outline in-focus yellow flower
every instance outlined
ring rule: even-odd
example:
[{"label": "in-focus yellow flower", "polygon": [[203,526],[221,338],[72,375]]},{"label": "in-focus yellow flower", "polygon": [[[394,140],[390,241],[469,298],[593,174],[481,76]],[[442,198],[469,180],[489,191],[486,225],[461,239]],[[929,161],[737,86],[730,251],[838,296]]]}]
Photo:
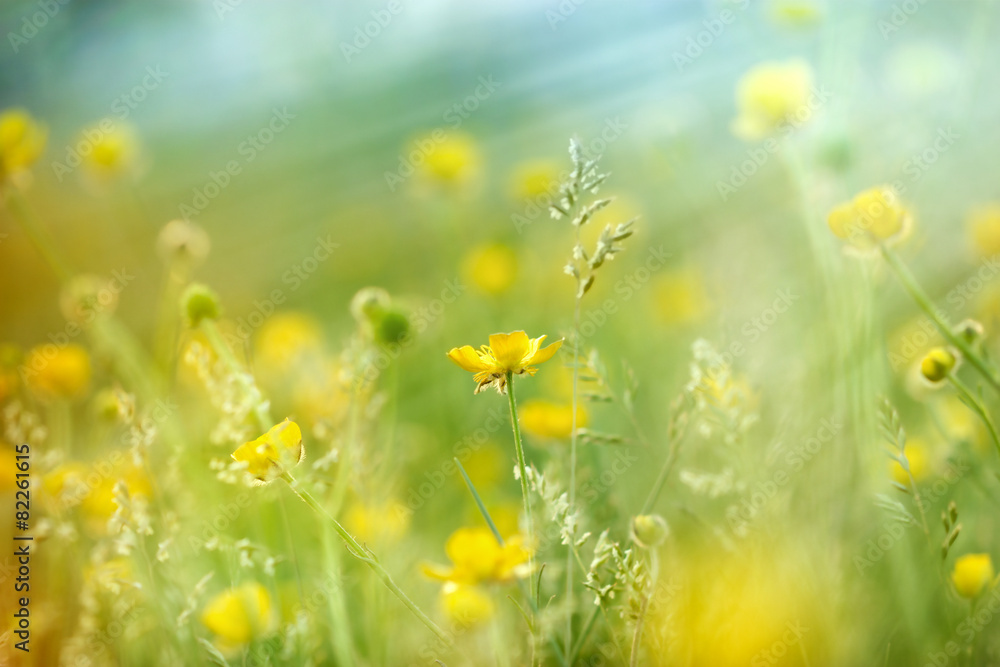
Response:
[{"label": "in-focus yellow flower", "polygon": [[202,613],[201,620],[204,626],[214,634],[218,648],[226,653],[230,653],[249,643],[256,638],[268,635],[275,630],[276,620],[270,595],[266,588],[254,581],[220,593],[209,601]]},{"label": "in-focus yellow flower", "polygon": [[460,584],[473,585],[481,583],[505,583],[528,575],[529,550],[523,545],[523,538],[519,535],[510,536],[501,547],[489,528],[461,528],[454,532],[446,542],[445,551],[452,563],[451,567],[433,564],[424,564],[422,568],[425,575],[434,579]]},{"label": "in-focus yellow flower", "polygon": [[45,126],[39,123],[25,110],[17,108],[0,111],[0,184],[10,176],[26,170],[36,162],[45,149],[48,134]]},{"label": "in-focus yellow flower", "polygon": [[534,161],[521,163],[513,170],[511,192],[516,199],[532,199],[546,195],[553,195],[557,190],[559,182],[559,167],[553,163],[548,161]]},{"label": "in-focus yellow flower", "polygon": [[795,128],[808,121],[813,112],[810,102],[813,84],[813,74],[808,64],[800,59],[786,62],[768,62],[757,65],[743,76],[737,86],[738,117],[733,121],[732,130],[738,137],[750,141],[763,139],[780,130],[787,131]]},{"label": "in-focus yellow flower", "polygon": [[269,483],[300,463],[305,458],[302,435],[299,425],[287,419],[271,428],[268,432],[254,440],[243,444],[232,453],[232,458],[239,462],[247,462],[247,472],[260,484]]},{"label": "in-focus yellow flower", "polygon": [[921,362],[920,367],[921,374],[927,382],[937,385],[945,381],[950,374],[954,371],[958,361],[956,354],[944,347],[938,347],[930,350],[924,357]]},{"label": "in-focus yellow flower", "polygon": [[510,247],[500,243],[492,243],[473,248],[463,259],[461,267],[462,274],[466,281],[470,283],[483,292],[494,295],[502,293],[509,289],[516,279],[518,271],[518,264],[516,254]]},{"label": "in-focus yellow flower", "polygon": [[991,203],[972,210],[969,215],[967,224],[972,243],[976,252],[983,256],[988,256],[1000,254],[1000,203]]},{"label": "in-focus yellow flower", "polygon": [[38,394],[47,398],[76,398],[85,394],[91,379],[91,367],[90,356],[82,346],[75,344],[70,344],[59,346],[49,344],[36,347],[29,351],[24,365],[23,376],[30,387]]},{"label": "in-focus yellow flower", "polygon": [[467,372],[475,373],[474,380],[478,383],[474,393],[478,393],[490,386],[495,386],[498,392],[502,394],[506,393],[507,374],[527,374],[533,376],[538,370],[531,364],[540,364],[550,359],[561,347],[562,339],[542,349],[540,344],[545,340],[546,335],[531,340],[522,329],[511,333],[497,333],[489,336],[489,345],[482,346],[478,351],[468,345],[450,350],[446,356]]},{"label": "in-focus yellow flower", "polygon": [[137,163],[139,150],[137,137],[133,127],[107,118],[94,126],[83,131],[80,136],[78,145],[87,145],[91,150],[81,153],[87,169],[94,176],[100,179],[113,179],[134,169]]},{"label": "in-focus yellow flower", "polygon": [[858,194],[850,201],[841,203],[832,210],[828,217],[828,224],[832,232],[838,237],[849,242],[855,248],[863,250],[871,249],[883,242],[891,244],[901,241],[908,233],[912,224],[912,217],[909,211],[903,206],[897,193],[890,186],[876,186]]},{"label": "in-focus yellow flower", "polygon": [[493,616],[495,609],[491,598],[479,587],[463,585],[449,582],[442,588],[441,599],[441,605],[447,617],[454,625],[464,628],[468,628],[480,624]]},{"label": "in-focus yellow flower", "polygon": [[985,553],[978,554],[967,554],[957,559],[951,576],[952,581],[958,594],[966,598],[975,598],[994,583],[995,572],[990,555]]},{"label": "in-focus yellow flower", "polygon": [[[927,478],[931,470],[929,449],[925,442],[916,438],[910,438],[906,444],[905,453],[913,480],[918,483]],[[894,481],[908,489],[910,485],[910,478],[906,471],[898,461],[890,460],[890,473]]]},{"label": "in-focus yellow flower", "polygon": [[[533,399],[524,402],[519,411],[520,421],[525,432],[542,439],[559,440],[565,440],[572,435],[573,412],[571,404],[562,404],[540,399]],[[582,406],[578,406],[576,424],[578,429],[587,425],[587,414]]]},{"label": "in-focus yellow flower", "polygon": [[656,280],[654,294],[657,313],[667,324],[680,325],[695,323],[701,321],[711,308],[702,272],[693,266],[668,272]]}]

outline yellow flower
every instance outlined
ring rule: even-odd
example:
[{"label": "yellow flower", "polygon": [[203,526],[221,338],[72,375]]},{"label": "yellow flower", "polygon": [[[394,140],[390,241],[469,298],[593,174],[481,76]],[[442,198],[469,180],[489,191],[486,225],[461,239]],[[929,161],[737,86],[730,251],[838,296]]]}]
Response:
[{"label": "yellow flower", "polygon": [[105,119],[94,126],[83,131],[79,139],[80,143],[88,145],[90,150],[82,155],[87,169],[95,176],[101,179],[111,179],[131,170],[136,166],[138,155],[138,142],[135,131],[129,126],[109,119]]},{"label": "yellow flower", "polygon": [[495,386],[501,394],[506,393],[507,374],[527,374],[533,376],[538,370],[531,364],[540,364],[550,359],[562,345],[562,339],[544,348],[540,347],[546,336],[530,339],[524,331],[520,330],[508,334],[502,333],[489,335],[489,345],[482,346],[478,351],[468,345],[450,350],[446,356],[464,370],[475,373],[474,380],[478,383],[474,393],[478,393],[490,386]]},{"label": "yellow flower", "polygon": [[493,616],[495,609],[491,598],[478,587],[462,585],[448,582],[442,589],[441,598],[442,607],[446,615],[453,624],[460,627],[467,628],[480,624]]},{"label": "yellow flower", "polygon": [[149,478],[143,469],[131,464],[120,465],[108,472],[110,465],[106,462],[97,462],[83,481],[89,491],[80,500],[80,508],[85,517],[90,520],[91,529],[99,533],[103,532],[109,519],[113,516],[118,507],[114,499],[114,489],[119,481],[125,482],[130,497],[142,496],[149,500],[152,495],[152,486]]},{"label": "yellow flower", "polygon": [[955,563],[951,578],[958,594],[966,598],[974,598],[979,596],[984,590],[992,585],[995,574],[993,565],[989,554],[983,553],[979,554],[967,554],[957,559]]},{"label": "yellow flower", "polygon": [[239,462],[248,463],[247,471],[259,483],[269,483],[300,463],[304,457],[303,441],[300,428],[296,423],[286,419],[255,440],[243,444],[232,453],[232,458]]},{"label": "yellow flower", "polygon": [[345,520],[346,526],[355,537],[364,542],[386,541],[391,542],[397,541],[405,532],[409,526],[411,513],[405,505],[394,499],[390,499],[384,502],[369,504],[357,502],[351,506],[346,515]]},{"label": "yellow flower", "polygon": [[850,201],[841,203],[832,210],[828,217],[828,225],[834,234],[859,249],[870,249],[882,242],[895,243],[905,238],[912,224],[912,217],[909,211],[904,207],[895,191],[890,186],[877,186],[861,192]]},{"label": "yellow flower", "polygon": [[652,514],[650,515],[638,515],[633,517],[631,525],[631,535],[636,544],[644,548],[655,548],[659,546],[669,537],[670,529],[664,518],[660,515]]},{"label": "yellow flower", "polygon": [[[907,443],[905,452],[909,467],[914,480],[919,483],[929,475],[931,467],[930,463],[929,448],[921,439],[912,438]],[[909,489],[911,479],[903,467],[898,461],[890,460],[890,473],[895,482]]]},{"label": "yellow flower", "polygon": [[311,357],[321,351],[323,338],[320,326],[314,317],[304,313],[290,311],[274,314],[260,327],[255,339],[255,361],[268,372],[281,370],[287,371],[288,367]]},{"label": "yellow flower", "polygon": [[559,182],[559,169],[554,163],[547,161],[535,161],[522,163],[516,167],[513,173],[511,190],[514,197],[518,199],[532,199],[546,195],[554,194]]},{"label": "yellow flower", "polygon": [[425,563],[422,568],[425,575],[434,579],[460,584],[473,585],[481,583],[503,583],[527,576],[528,549],[523,546],[523,540],[520,535],[511,536],[502,547],[488,528],[461,528],[454,532],[446,542],[445,551],[452,563],[451,567]]},{"label": "yellow flower", "polygon": [[11,175],[27,170],[36,162],[43,152],[47,141],[47,128],[39,123],[25,110],[16,108],[0,111],[0,184]]},{"label": "yellow flower", "polygon": [[772,3],[770,14],[775,22],[784,24],[794,27],[803,27],[817,23],[822,17],[822,10],[814,0],[777,0]]},{"label": "yellow flower", "polygon": [[975,250],[983,256],[1000,254],[1000,203],[991,203],[970,211],[967,223],[971,239]]},{"label": "yellow flower", "polygon": [[[523,429],[528,433],[542,439],[560,440],[569,438],[572,434],[572,426],[573,412],[571,404],[560,404],[545,400],[533,399],[524,402],[520,410],[520,418]],[[576,424],[579,429],[587,425],[587,415],[583,408],[578,405]]]},{"label": "yellow flower", "polygon": [[205,627],[215,635],[217,646],[224,652],[232,652],[249,643],[255,638],[265,636],[275,630],[276,620],[272,607],[271,596],[265,587],[256,582],[243,584],[238,587],[224,591],[210,600],[201,614],[201,621]]},{"label": "yellow flower", "polygon": [[739,113],[732,126],[734,133],[740,138],[751,141],[763,139],[780,129],[797,127],[808,120],[812,113],[809,103],[813,84],[812,69],[801,59],[786,62],[767,62],[754,67],[742,77],[737,86],[737,104]]},{"label": "yellow flower", "polygon": [[472,284],[481,291],[493,295],[499,294],[508,290],[517,277],[518,267],[516,254],[510,247],[499,243],[480,245],[472,250],[464,257],[462,264],[462,274],[466,281]]},{"label": "yellow flower", "polygon": [[922,360],[920,366],[921,373],[925,380],[933,384],[940,384],[950,375],[955,368],[957,363],[957,356],[945,347],[938,347],[929,351]]},{"label": "yellow flower", "polygon": [[694,266],[669,272],[658,279],[655,286],[655,300],[658,313],[666,323],[679,325],[694,323],[703,319],[710,309],[711,305],[707,293],[702,272]]},{"label": "yellow flower", "polygon": [[25,364],[23,374],[27,382],[36,393],[44,397],[75,398],[85,394],[91,379],[91,366],[89,354],[81,345],[69,344],[64,346],[46,345],[38,346],[29,351]]},{"label": "yellow flower", "polygon": [[466,134],[454,132],[444,134],[442,130],[437,130],[428,136],[416,141],[411,156],[422,155],[423,164],[422,168],[423,174],[431,180],[446,185],[462,185],[473,179],[478,171],[480,160],[479,153],[474,140]]}]

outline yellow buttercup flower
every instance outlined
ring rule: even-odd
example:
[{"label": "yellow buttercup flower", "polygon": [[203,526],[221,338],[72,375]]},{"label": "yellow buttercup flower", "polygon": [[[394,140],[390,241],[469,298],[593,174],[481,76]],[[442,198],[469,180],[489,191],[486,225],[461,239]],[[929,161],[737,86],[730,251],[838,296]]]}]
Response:
[{"label": "yellow buttercup flower", "polygon": [[[929,448],[921,439],[911,438],[906,445],[905,452],[909,467],[914,480],[918,483],[927,478],[931,470]],[[894,481],[903,486],[909,488],[911,479],[903,467],[898,461],[890,460],[890,473]]]},{"label": "yellow buttercup flower", "polygon": [[970,212],[967,223],[969,232],[974,248],[979,255],[986,256],[1000,254],[1000,203],[991,203],[975,209]]},{"label": "yellow buttercup flower", "polygon": [[96,125],[83,131],[78,143],[88,145],[90,150],[81,154],[85,164],[90,173],[100,179],[112,179],[134,169],[138,160],[139,146],[135,131],[128,125],[105,119]]},{"label": "yellow buttercup flower", "polygon": [[904,239],[912,226],[912,215],[902,204],[896,192],[890,186],[877,186],[861,192],[850,201],[841,203],[832,210],[828,217],[828,224],[832,232],[838,237],[849,242],[853,247],[864,250],[873,248],[883,242],[892,244]]},{"label": "yellow buttercup flower", "polygon": [[417,153],[422,153],[422,173],[431,180],[441,184],[455,186],[465,184],[474,178],[479,170],[481,159],[475,141],[467,134],[456,132],[438,134],[439,130],[429,136],[418,140],[414,144]]},{"label": "yellow buttercup flower", "polygon": [[77,398],[85,393],[91,380],[91,367],[90,356],[82,346],[74,344],[61,345],[44,345],[36,347],[29,351],[25,362],[23,374],[29,386],[38,394],[47,398]]},{"label": "yellow buttercup flower", "polygon": [[478,351],[468,345],[450,350],[446,356],[464,370],[475,373],[474,378],[477,384],[474,394],[494,385],[501,394],[506,393],[507,375],[526,374],[533,376],[538,370],[531,364],[540,364],[550,359],[561,347],[562,339],[544,348],[540,347],[546,336],[532,339],[522,330],[509,333],[497,333],[489,336],[489,345],[482,346]]},{"label": "yellow buttercup flower", "polygon": [[298,424],[286,419],[255,440],[243,444],[232,453],[232,458],[237,461],[248,463],[247,471],[259,483],[269,483],[300,463],[304,457],[302,433]]},{"label": "yellow buttercup flower", "polygon": [[957,559],[951,576],[952,581],[958,594],[966,598],[976,598],[986,589],[992,586],[995,575],[994,568],[990,555],[985,553],[978,554],[967,554]]},{"label": "yellow buttercup flower", "polygon": [[[532,399],[524,402],[520,410],[520,419],[524,431],[539,438],[554,440],[563,440],[568,438],[572,435],[573,413],[572,404],[562,404],[540,399]],[[576,424],[579,429],[587,425],[587,415],[584,409],[578,405]]]},{"label": "yellow buttercup flower", "polygon": [[43,152],[47,142],[47,130],[44,125],[40,124],[25,110],[17,108],[0,111],[0,184],[12,175],[26,170],[36,162]]},{"label": "yellow buttercup flower", "polygon": [[215,635],[216,645],[225,653],[230,653],[249,643],[256,638],[268,635],[276,629],[276,618],[273,610],[271,596],[265,587],[255,582],[243,584],[238,587],[227,590],[217,595],[209,601],[201,615],[201,623]]},{"label": "yellow buttercup flower", "polygon": [[807,63],[801,60],[793,60],[788,62],[767,62],[754,67],[742,77],[737,86],[738,117],[733,122],[732,129],[738,137],[751,141],[763,139],[779,130],[792,129],[807,121],[813,113],[809,103],[812,92],[813,80],[812,70]]},{"label": "yellow buttercup flower", "polygon": [[446,615],[453,624],[460,627],[467,628],[480,624],[493,616],[495,610],[494,605],[490,597],[478,587],[462,585],[449,582],[442,588],[441,599],[441,605]]},{"label": "yellow buttercup flower", "polygon": [[479,246],[471,250],[464,258],[461,266],[462,274],[466,281],[470,283],[483,292],[494,295],[502,293],[509,289],[517,277],[518,265],[516,254],[510,247],[499,243],[493,243]]},{"label": "yellow buttercup flower", "polygon": [[523,540],[520,535],[511,536],[502,547],[488,528],[481,528],[461,528],[454,532],[446,542],[445,551],[452,563],[451,567],[433,564],[424,564],[422,568],[425,575],[431,578],[458,584],[473,585],[481,583],[505,583],[528,575],[529,550],[523,545]]}]

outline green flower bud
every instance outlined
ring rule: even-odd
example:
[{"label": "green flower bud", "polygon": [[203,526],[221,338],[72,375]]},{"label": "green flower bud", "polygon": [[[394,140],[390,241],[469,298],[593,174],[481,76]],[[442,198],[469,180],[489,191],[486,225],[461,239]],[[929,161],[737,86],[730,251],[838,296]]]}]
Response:
[{"label": "green flower bud", "polygon": [[634,517],[631,524],[631,532],[633,540],[641,547],[646,548],[654,548],[659,546],[664,543],[670,532],[668,524],[662,516],[655,515],[639,515]]},{"label": "green flower bud", "polygon": [[203,319],[217,319],[221,311],[218,297],[214,291],[201,283],[192,283],[186,289],[181,298],[182,313],[191,328],[197,327]]}]

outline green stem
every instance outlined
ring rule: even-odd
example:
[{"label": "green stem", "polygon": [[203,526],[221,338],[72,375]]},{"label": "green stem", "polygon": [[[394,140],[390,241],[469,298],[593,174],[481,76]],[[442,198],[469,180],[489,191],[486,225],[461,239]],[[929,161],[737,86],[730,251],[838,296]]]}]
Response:
[{"label": "green stem", "polygon": [[249,397],[253,405],[253,410],[261,428],[265,432],[275,425],[270,414],[269,403],[263,396],[250,374],[241,365],[224,339],[215,321],[207,318],[202,320],[200,326],[213,349],[233,376],[240,384]]},{"label": "green stem", "polygon": [[948,378],[951,383],[965,400],[973,411],[977,414],[987,427],[998,453],[1000,453],[1000,439],[995,426],[985,407],[982,403],[965,384],[960,381],[954,374],[950,374]]},{"label": "green stem", "polygon": [[661,492],[678,458],[678,454],[682,438],[682,436],[678,436],[671,444],[668,455],[650,492],[641,510],[640,515],[644,515],[648,514],[652,511]]},{"label": "green stem", "polygon": [[281,477],[298,497],[321,516],[327,519],[337,534],[345,543],[350,554],[368,565],[390,591],[433,633],[449,648],[453,646],[453,642],[402,590],[395,582],[389,573],[379,562],[372,551],[363,546],[331,515],[327,512],[309,492],[299,487],[297,481],[286,471]]},{"label": "green stem", "polygon": [[5,198],[8,210],[14,219],[51,268],[61,282],[66,282],[75,274],[60,255],[47,232],[22,201],[20,195],[12,191]]},{"label": "green stem", "polygon": [[[526,527],[529,558],[529,573],[534,571],[533,555],[534,545],[532,522],[531,505],[528,488],[526,466],[517,414],[512,371],[506,373],[506,383],[509,406],[520,480],[526,517]],[[529,591],[532,598],[534,597],[534,584],[533,576],[529,580]]]},{"label": "green stem", "polygon": [[928,296],[921,288],[912,274],[895,253],[886,246],[880,245],[880,252],[905,289],[922,310],[929,316],[946,340],[960,351],[969,362],[995,390],[1000,391],[1000,381],[993,372],[968,343],[954,332],[948,322],[940,315]]},{"label": "green stem", "polygon": [[572,665],[576,659],[585,644],[594,624],[601,612],[601,606],[595,605],[594,611],[584,626],[579,637],[576,645],[573,649],[568,660],[568,664]]}]

